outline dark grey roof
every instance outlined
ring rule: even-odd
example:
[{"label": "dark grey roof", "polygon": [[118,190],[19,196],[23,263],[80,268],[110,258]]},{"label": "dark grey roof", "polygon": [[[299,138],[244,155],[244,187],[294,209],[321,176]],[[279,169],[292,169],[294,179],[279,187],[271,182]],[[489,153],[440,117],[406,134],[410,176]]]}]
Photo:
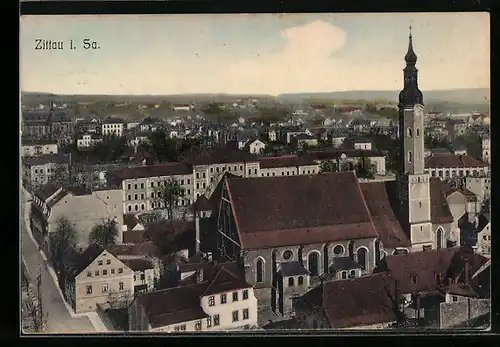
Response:
[{"label": "dark grey roof", "polygon": [[351,258],[349,257],[335,257],[337,258],[333,258],[333,262],[331,266],[330,267],[331,269],[340,270],[345,270],[358,269],[362,267]]},{"label": "dark grey roof", "polygon": [[106,119],[101,123],[106,124],[122,124],[126,122],[123,119],[119,118],[111,118],[111,117]]},{"label": "dark grey roof", "polygon": [[32,139],[22,138],[21,140],[22,146],[39,146],[53,144],[57,144],[56,141],[48,139]]},{"label": "dark grey roof", "polygon": [[280,270],[281,275],[285,277],[304,275],[308,275],[309,273],[300,262],[296,261],[293,261],[289,262],[285,262],[280,264],[281,269]]},{"label": "dark grey roof", "polygon": [[48,163],[63,164],[69,164],[69,155],[61,154],[43,154],[39,156],[27,157],[23,157],[23,162],[25,165],[32,166],[43,165]]}]

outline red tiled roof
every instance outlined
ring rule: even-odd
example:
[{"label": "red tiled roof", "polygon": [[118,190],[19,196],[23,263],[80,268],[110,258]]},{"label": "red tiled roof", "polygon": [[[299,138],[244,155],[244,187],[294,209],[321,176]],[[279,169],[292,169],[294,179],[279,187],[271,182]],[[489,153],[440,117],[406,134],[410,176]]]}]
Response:
[{"label": "red tiled roof", "polygon": [[418,292],[434,291],[439,289],[442,284],[438,282],[437,274],[441,280],[445,280],[450,264],[456,253],[460,251],[460,248],[456,247],[454,248],[449,248],[426,251],[415,252],[407,254],[395,255],[386,256],[386,265],[388,271],[394,279],[398,281],[398,288],[402,294]]},{"label": "red tiled roof", "polygon": [[378,236],[371,219],[356,177],[351,171],[340,173],[327,173],[320,175],[311,175],[264,178],[230,178],[226,179],[228,189],[238,230],[242,248],[247,249],[268,248],[287,245],[308,244],[349,239],[374,238]]},{"label": "red tiled roof", "polygon": [[449,223],[453,223],[454,219],[449,207],[443,187],[442,182],[439,177],[430,177],[430,187],[431,209],[431,220],[434,224]]},{"label": "red tiled roof", "polygon": [[391,248],[411,246],[411,243],[402,228],[393,211],[387,189],[392,182],[371,182],[369,183],[361,183],[360,185],[374,224],[380,239],[384,247]]},{"label": "red tiled roof", "polygon": [[177,175],[183,175],[192,174],[193,170],[191,165],[181,162],[172,162],[174,163],[152,165],[148,166],[143,166],[131,168],[124,168],[113,172],[109,174],[109,175],[122,180],[143,178],[150,177],[170,176]]},{"label": "red tiled roof", "polygon": [[441,154],[434,154],[426,159],[425,164],[425,168],[484,168],[489,166],[481,161],[467,155]]},{"label": "red tiled roof", "polygon": [[322,289],[309,291],[304,297],[310,302],[323,308],[331,327],[338,329],[367,326],[377,324],[394,322],[398,319],[396,309],[395,311],[396,288],[394,279],[388,274],[376,274],[353,279],[328,282],[323,283]]}]

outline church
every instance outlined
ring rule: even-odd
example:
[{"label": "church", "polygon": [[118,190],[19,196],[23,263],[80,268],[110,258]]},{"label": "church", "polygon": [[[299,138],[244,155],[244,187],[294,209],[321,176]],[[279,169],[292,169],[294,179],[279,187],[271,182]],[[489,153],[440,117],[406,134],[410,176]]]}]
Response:
[{"label": "church", "polygon": [[303,294],[322,281],[360,277],[371,273],[385,256],[458,246],[460,241],[452,226],[454,220],[446,199],[441,180],[425,172],[424,133],[424,104],[423,95],[418,86],[417,56],[414,52],[410,33],[408,49],[405,57],[404,86],[399,95],[400,166],[395,181],[360,183],[354,172],[342,172],[297,176],[243,178],[229,176],[224,179],[218,201],[217,232],[217,255],[219,259],[238,261],[244,268],[246,281],[253,286],[260,307],[270,307],[282,316],[293,316],[292,298]]}]

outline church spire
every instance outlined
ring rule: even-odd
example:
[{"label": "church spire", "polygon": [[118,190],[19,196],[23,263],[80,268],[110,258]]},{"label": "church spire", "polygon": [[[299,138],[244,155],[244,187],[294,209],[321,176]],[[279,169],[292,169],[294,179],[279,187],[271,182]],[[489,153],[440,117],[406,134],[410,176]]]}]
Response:
[{"label": "church spire", "polygon": [[418,71],[415,66],[417,61],[417,56],[414,51],[413,46],[411,26],[410,27],[408,47],[408,50],[404,58],[406,63],[406,66],[404,70],[404,87],[399,96],[399,106],[404,108],[405,107],[412,107],[417,104],[423,105],[423,97],[422,93],[418,88]]}]

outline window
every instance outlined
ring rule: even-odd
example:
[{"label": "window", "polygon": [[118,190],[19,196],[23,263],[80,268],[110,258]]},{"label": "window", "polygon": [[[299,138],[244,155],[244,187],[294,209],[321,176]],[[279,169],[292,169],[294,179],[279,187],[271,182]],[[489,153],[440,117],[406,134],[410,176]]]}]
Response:
[{"label": "window", "polygon": [[144,199],[144,193],[141,193],[141,199]]},{"label": "window", "polygon": [[416,130],[416,137],[419,137],[420,135],[420,130],[418,127]]},{"label": "window", "polygon": [[341,274],[341,279],[346,279],[347,277],[347,272],[346,271],[342,271]]},{"label": "window", "polygon": [[138,185],[136,183],[134,186],[134,189],[138,189]]},{"label": "window", "polygon": [[210,296],[208,300],[209,304],[209,306],[215,306],[215,298],[214,296]]},{"label": "window", "polygon": [[118,271],[119,274],[122,274],[123,272],[123,268],[119,268]]},{"label": "window", "polygon": [[88,294],[92,294],[92,287],[91,285],[87,285],[86,288],[86,293]]},{"label": "window", "polygon": [[202,325],[201,321],[197,321],[195,324],[195,330],[197,331],[201,331],[202,327]]},{"label": "window", "polygon": [[103,261],[101,260],[99,261],[98,262],[99,267],[100,266],[103,265]]},{"label": "window", "polygon": [[298,279],[298,284],[299,286],[303,285],[304,281],[303,276],[299,276]]},{"label": "window", "polygon": [[411,163],[412,163],[413,159],[413,156],[412,151],[408,151],[408,162]]},{"label": "window", "polygon": [[288,280],[288,285],[290,286],[294,286],[294,277],[289,277]]},{"label": "window", "polygon": [[232,314],[232,322],[236,322],[239,321],[239,312],[237,311],[233,311]]},{"label": "window", "polygon": [[175,326],[174,329],[174,331],[180,331],[180,326]]},{"label": "window", "polygon": [[292,251],[288,250],[287,250],[283,253],[283,257],[286,261],[287,260],[291,259],[293,255]]},{"label": "window", "polygon": [[416,276],[412,276],[412,283],[415,284],[417,283],[417,277]]},{"label": "window", "polygon": [[318,253],[314,252],[313,252],[309,254],[308,259],[308,266],[309,270],[312,275],[318,275],[319,269],[319,257]]},{"label": "window", "polygon": [[243,300],[247,300],[248,298],[248,290],[243,290],[243,295],[242,293]]},{"label": "window", "polygon": [[102,273],[103,271],[103,275],[107,275],[107,270],[103,270]]},{"label": "window", "polygon": [[214,315],[213,318],[213,325],[215,326],[219,326],[220,324],[220,319],[218,314],[216,315]]},{"label": "window", "polygon": [[154,182],[151,182],[150,186],[152,187],[150,188],[154,188]]},{"label": "window", "polygon": [[443,232],[441,228],[438,228],[437,232],[436,233],[436,249],[440,249],[442,248],[442,244]]},{"label": "window", "polygon": [[361,267],[366,270],[367,266],[367,262],[366,264],[367,258],[367,250],[364,248],[359,248],[357,251],[358,262]]},{"label": "window", "polygon": [[119,282],[119,290],[123,290],[124,288],[124,283],[123,282]]},{"label": "window", "polygon": [[233,302],[238,301],[239,297],[238,299],[238,292],[233,292],[232,294],[232,298]]},{"label": "window", "polygon": [[130,191],[131,188],[131,184],[128,184],[127,187]]},{"label": "window", "polygon": [[256,281],[257,283],[261,283],[263,282],[263,278],[264,264],[262,259],[260,257],[257,261],[256,266]]},{"label": "window", "polygon": [[412,129],[411,128],[407,128],[407,135],[408,137],[412,137],[413,135]]},{"label": "window", "polygon": [[227,302],[227,298],[226,294],[221,294],[220,299],[221,304],[225,304]]},{"label": "window", "polygon": [[141,189],[144,189],[144,183],[141,183]]},{"label": "window", "polygon": [[109,258],[106,262],[107,265],[110,265],[111,264],[111,260]]},{"label": "window", "polygon": [[94,275],[97,276],[99,276],[99,271],[95,271]]},{"label": "window", "polygon": [[108,286],[107,284],[103,284],[101,288],[102,289],[102,293],[107,293],[108,291]]},{"label": "window", "polygon": [[134,200],[138,200],[138,194],[135,194],[134,196]]},{"label": "window", "polygon": [[242,316],[243,314],[243,320],[245,320],[249,319],[249,309],[243,309]]},{"label": "window", "polygon": [[207,328],[208,328],[212,326],[212,317],[208,317],[206,318]]},{"label": "window", "polygon": [[344,252],[344,247],[341,245],[336,245],[333,250],[334,255],[337,255],[338,256],[343,254]]},{"label": "window", "polygon": [[423,251],[428,251],[432,250],[432,246],[430,245],[424,245],[423,247]]},{"label": "window", "polygon": [[90,270],[88,273],[87,271],[87,277],[92,277],[92,274]]},{"label": "window", "polygon": [[254,169],[254,173],[257,174],[257,169]]},{"label": "window", "polygon": [[457,296],[452,296],[452,300],[453,302],[457,302],[458,300]]},{"label": "window", "polygon": [[349,276],[349,278],[355,278],[356,276],[355,270],[351,270]]},{"label": "window", "polygon": [[132,197],[129,193],[128,198],[128,200],[132,200]]},{"label": "window", "polygon": [[111,274],[115,274],[115,269],[111,269]]},{"label": "window", "polygon": [[248,175],[251,175],[251,169],[248,169]]},{"label": "window", "polygon": [[201,178],[199,177],[199,173],[196,173],[196,179],[197,179]]},{"label": "window", "polygon": [[186,325],[184,324],[180,326],[180,330],[182,331],[186,331]]}]

